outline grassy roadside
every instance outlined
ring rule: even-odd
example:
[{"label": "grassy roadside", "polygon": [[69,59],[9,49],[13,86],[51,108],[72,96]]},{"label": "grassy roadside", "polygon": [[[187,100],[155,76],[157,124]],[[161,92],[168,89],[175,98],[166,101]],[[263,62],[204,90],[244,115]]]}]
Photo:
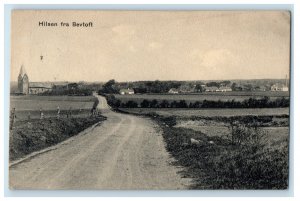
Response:
[{"label": "grassy roadside", "polygon": [[[257,121],[257,119],[250,117],[241,118],[239,124],[233,126],[231,136],[210,136],[202,132],[187,128],[175,127],[176,123],[176,116],[163,117],[155,113],[148,113],[147,116],[153,119],[162,129],[167,151],[176,159],[175,165],[179,165],[185,167],[181,174],[184,177],[193,178],[193,182],[190,188],[193,189],[286,189],[288,185],[288,139],[279,142],[274,146],[268,147],[265,143],[265,136],[261,129],[256,127],[252,124],[244,123],[253,120],[260,124],[270,124],[270,122]],[[232,119],[226,117],[214,119],[220,121],[232,121]],[[197,140],[199,143],[191,144],[191,138]],[[116,110],[125,113],[131,113],[127,111]]]},{"label": "grassy roadside", "polygon": [[15,122],[14,127],[10,133],[9,146],[9,160],[12,161],[31,153],[45,148],[54,145],[67,139],[79,133],[89,127],[99,122],[105,121],[106,117],[100,115],[94,116],[88,118],[84,117],[66,118],[57,119],[54,117],[42,119],[34,119],[23,121]]}]

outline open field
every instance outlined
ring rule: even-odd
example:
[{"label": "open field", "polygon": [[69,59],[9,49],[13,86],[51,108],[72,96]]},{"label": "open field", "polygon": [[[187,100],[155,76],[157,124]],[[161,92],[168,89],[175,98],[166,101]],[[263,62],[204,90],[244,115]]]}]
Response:
[{"label": "open field", "polygon": [[10,108],[16,108],[16,121],[23,120],[27,120],[29,117],[34,119],[40,117],[40,109],[42,109],[44,114],[45,118],[49,117],[53,117],[57,115],[57,108],[59,105],[61,115],[67,115],[69,112],[72,115],[81,116],[85,116],[89,115],[90,111],[94,104],[97,99],[93,96],[10,96]]},{"label": "open field", "polygon": [[270,97],[270,100],[275,100],[275,99],[284,97],[287,98],[289,97],[289,92],[275,92],[269,91],[267,92],[213,92],[209,93],[209,92],[204,93],[192,94],[145,94],[123,95],[115,95],[116,98],[121,100],[122,103],[126,103],[127,101],[132,100],[140,104],[144,99],[151,100],[155,99],[159,101],[165,100],[172,101],[176,101],[185,100],[188,104],[191,102],[207,100],[216,101],[226,101],[230,100],[241,101],[246,100],[252,97],[258,99],[262,98],[266,96]]},{"label": "open field", "polygon": [[170,109],[172,108],[164,109],[140,108],[121,108],[118,110],[128,113],[140,115],[145,115],[149,116],[158,115],[163,118],[174,118],[176,122],[175,127],[195,130],[205,134],[211,137],[216,136],[221,137],[228,136],[231,132],[230,128],[230,124],[231,118],[242,121],[242,118],[250,117],[259,117],[262,119],[267,116],[272,117],[272,118],[264,123],[260,123],[260,126],[262,126],[268,137],[267,139],[271,144],[288,139],[289,133],[289,117],[288,119],[289,112],[289,108],[281,108],[245,109],[200,109],[196,110],[190,109]]},{"label": "open field", "polygon": [[70,107],[73,109],[88,109],[92,108],[93,104],[96,99],[92,96],[11,96],[10,99],[10,108],[16,108],[17,111],[30,110],[35,111],[33,110],[38,110],[41,108],[44,110],[56,110],[58,106],[59,106],[61,110],[66,110],[70,109]]},{"label": "open field", "polygon": [[9,150],[9,157],[11,161],[17,159],[33,152],[38,151],[47,147],[54,145],[71,137],[79,133],[89,127],[97,123],[104,121],[106,118],[100,115],[87,118],[81,116],[74,118],[63,118],[59,119],[53,118],[49,118],[41,120],[39,119],[33,119],[25,121],[17,121],[14,126],[14,128],[10,131]]},{"label": "open field", "polygon": [[120,111],[137,115],[144,115],[151,118],[158,123],[163,131],[163,136],[166,143],[166,147],[169,152],[176,160],[175,165],[185,166],[182,176],[193,178],[193,184],[189,187],[193,189],[285,189],[288,187],[289,129],[289,108],[237,109],[165,109],[143,108],[119,108]]},{"label": "open field", "polygon": [[254,116],[267,115],[288,115],[289,113],[289,108],[258,108],[252,109],[252,108],[230,109],[181,109],[175,108],[177,109],[167,108],[121,108],[120,110],[131,113],[138,114],[142,114],[157,113],[158,115],[167,116],[187,117],[200,116],[212,117],[217,116],[222,116],[226,117],[233,116],[245,116],[250,115]]},{"label": "open field", "polygon": [[[45,96],[11,96],[11,108],[16,108],[14,121],[10,120],[10,160],[14,160],[36,151],[40,150],[58,143],[67,139],[68,138],[78,134],[78,133],[91,126],[106,119],[97,112],[91,115],[91,109],[97,106],[97,98],[93,96]],[[57,107],[60,106],[60,114],[58,119],[57,117]],[[40,117],[40,107],[44,115],[42,120]]]}]

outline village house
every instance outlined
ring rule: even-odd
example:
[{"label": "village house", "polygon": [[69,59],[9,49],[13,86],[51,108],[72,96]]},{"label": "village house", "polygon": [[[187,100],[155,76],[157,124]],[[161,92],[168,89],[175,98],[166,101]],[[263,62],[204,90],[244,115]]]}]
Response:
[{"label": "village house", "polygon": [[216,91],[221,92],[230,92],[233,90],[229,87],[223,86],[221,87]]},{"label": "village house", "polygon": [[118,92],[122,95],[128,95],[126,94],[130,95],[133,95],[134,94],[134,90],[129,88],[127,89],[122,89]]},{"label": "village house", "polygon": [[286,85],[279,83],[277,83],[271,86],[271,91],[289,91],[288,87]]},{"label": "village house", "polygon": [[211,87],[205,87],[205,92],[216,92],[218,89],[218,87],[213,86]]},{"label": "village house", "polygon": [[34,82],[33,83],[32,81],[29,85],[29,94],[36,95],[36,94],[40,94],[46,92],[51,91],[53,86],[52,85],[51,83]]},{"label": "village house", "polygon": [[168,93],[173,94],[178,94],[179,93],[178,89],[172,88],[168,91]]}]

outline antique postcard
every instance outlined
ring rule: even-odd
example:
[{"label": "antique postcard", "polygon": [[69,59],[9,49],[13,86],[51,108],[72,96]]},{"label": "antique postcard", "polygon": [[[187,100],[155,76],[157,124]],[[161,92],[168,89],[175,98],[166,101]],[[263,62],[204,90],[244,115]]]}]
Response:
[{"label": "antique postcard", "polygon": [[151,11],[53,10],[13,10],[11,17],[10,115],[9,134],[9,188],[15,190],[25,189],[116,190],[179,190],[194,189],[199,190],[222,189],[289,189],[290,67],[290,54],[291,16],[288,10],[266,11]]}]

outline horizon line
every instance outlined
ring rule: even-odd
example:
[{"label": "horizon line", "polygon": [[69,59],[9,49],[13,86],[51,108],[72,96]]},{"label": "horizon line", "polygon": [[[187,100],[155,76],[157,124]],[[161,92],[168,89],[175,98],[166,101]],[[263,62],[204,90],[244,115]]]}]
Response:
[{"label": "horizon line", "polygon": [[[255,80],[283,80],[287,79],[290,80],[290,78],[257,78],[239,79],[208,79],[190,80],[171,80],[173,79],[165,80],[156,79],[152,80],[130,80],[132,81],[127,80],[119,81],[113,78],[105,81],[92,81],[80,80],[76,81],[64,80],[48,81],[50,80],[44,81],[28,81],[31,82],[67,82],[84,82],[91,83],[102,82],[106,82],[110,80],[114,80],[117,82],[139,82],[156,81],[170,81],[187,82],[204,81],[224,81],[229,80],[227,81],[236,80],[240,81]],[[9,82],[18,82],[18,80],[12,80]]]}]

